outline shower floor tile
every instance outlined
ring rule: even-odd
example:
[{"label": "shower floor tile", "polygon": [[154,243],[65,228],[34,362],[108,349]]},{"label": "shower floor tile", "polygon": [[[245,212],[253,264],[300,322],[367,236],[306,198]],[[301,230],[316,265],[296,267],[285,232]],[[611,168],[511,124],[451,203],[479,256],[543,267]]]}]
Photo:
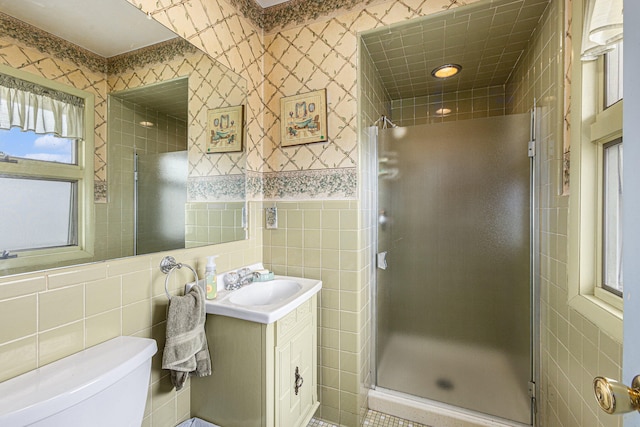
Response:
[{"label": "shower floor tile", "polygon": [[[371,410],[368,410],[367,414],[363,423],[363,426],[368,427],[433,427],[426,425],[406,420],[379,412]],[[338,427],[337,425],[313,418],[306,427]]]},{"label": "shower floor tile", "polygon": [[368,410],[363,426],[372,427],[432,427],[426,425],[406,420],[396,417],[372,410]]}]

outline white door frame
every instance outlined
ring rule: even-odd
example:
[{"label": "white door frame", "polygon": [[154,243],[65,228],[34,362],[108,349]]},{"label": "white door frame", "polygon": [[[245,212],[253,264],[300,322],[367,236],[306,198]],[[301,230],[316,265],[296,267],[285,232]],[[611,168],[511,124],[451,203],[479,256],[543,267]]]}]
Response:
[{"label": "white door frame", "polygon": [[[640,141],[640,81],[636,74],[640,66],[640,0],[624,0],[624,37],[625,41],[623,133],[625,141],[623,179],[624,184],[623,223],[624,246],[623,251],[624,302],[623,341],[623,382],[629,386],[633,377],[640,373],[640,175]],[[624,415],[624,427],[640,427],[640,414],[635,412]]]}]

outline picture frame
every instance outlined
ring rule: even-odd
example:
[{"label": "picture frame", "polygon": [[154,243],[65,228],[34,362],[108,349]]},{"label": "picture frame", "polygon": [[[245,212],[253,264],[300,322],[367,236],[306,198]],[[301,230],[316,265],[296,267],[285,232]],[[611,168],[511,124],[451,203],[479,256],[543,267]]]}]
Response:
[{"label": "picture frame", "polygon": [[324,142],[328,140],[327,131],[327,121],[326,90],[323,89],[302,94],[281,98],[281,145],[285,147],[290,146],[319,142]]},{"label": "picture frame", "polygon": [[243,150],[244,128],[244,105],[235,106],[208,110],[207,115],[207,143],[206,150],[207,154],[233,152],[240,152]]}]

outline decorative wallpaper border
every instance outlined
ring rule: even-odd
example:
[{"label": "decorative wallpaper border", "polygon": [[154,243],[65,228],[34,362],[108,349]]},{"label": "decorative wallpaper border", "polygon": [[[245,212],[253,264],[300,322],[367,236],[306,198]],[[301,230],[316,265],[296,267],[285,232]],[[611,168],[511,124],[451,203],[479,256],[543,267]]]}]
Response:
[{"label": "decorative wallpaper border", "polygon": [[264,179],[263,181],[264,174],[260,172],[252,171],[246,171],[246,192],[248,200],[258,200],[262,199],[264,193],[263,190],[264,184],[263,186]]},{"label": "decorative wallpaper border", "polygon": [[6,14],[0,12],[0,27],[5,35],[20,41],[33,48],[60,59],[69,60],[79,66],[84,66],[94,72],[116,74],[128,70],[154,63],[161,63],[169,60],[178,55],[198,52],[197,48],[187,41],[180,37],[109,58],[105,58],[81,47]]},{"label": "decorative wallpaper border", "polygon": [[315,20],[321,16],[330,14],[342,9],[348,10],[361,3],[369,4],[373,0],[325,0],[321,1],[313,0],[292,0],[264,9],[262,20],[262,30],[269,31],[277,27],[282,27],[292,22],[299,24],[309,20]]},{"label": "decorative wallpaper border", "polygon": [[94,180],[94,203],[107,203],[107,181]]},{"label": "decorative wallpaper border", "polygon": [[245,186],[245,176],[241,174],[236,174],[232,175],[224,175],[201,177],[189,177],[187,184],[187,198],[189,202],[209,202],[232,201],[243,201],[246,195]]},{"label": "decorative wallpaper border", "polygon": [[45,31],[5,14],[0,11],[0,26],[3,34],[20,41],[33,48],[57,58],[70,61],[79,66],[84,66],[94,72],[106,73],[107,69],[107,60],[100,56]]},{"label": "decorative wallpaper border", "polygon": [[342,9],[350,9],[361,3],[369,4],[374,0],[292,0],[273,6],[264,9],[253,0],[230,0],[230,2],[243,16],[251,21],[258,27],[268,32],[278,27],[282,27],[293,22],[300,24],[308,20],[316,19],[321,16],[330,14]]},{"label": "decorative wallpaper border", "polygon": [[264,9],[254,0],[229,0],[229,3],[241,13],[245,18],[249,20],[255,25],[259,28],[264,29]]},{"label": "decorative wallpaper border", "polygon": [[264,200],[303,200],[316,199],[351,200],[357,198],[358,173],[356,168],[343,168],[339,169],[309,170],[263,173],[247,173],[247,193],[251,198],[263,196]]},{"label": "decorative wallpaper border", "polygon": [[167,62],[177,56],[195,53],[199,51],[196,47],[181,37],[177,37],[169,40],[119,55],[107,59],[108,69],[108,74],[118,74],[129,70],[133,70],[138,67],[142,67],[151,64],[159,64]]},{"label": "decorative wallpaper border", "polygon": [[[291,0],[264,9],[253,0],[230,0],[230,2],[243,16],[251,21],[258,27],[268,32],[278,27],[282,27],[293,22],[297,24],[301,24],[308,21],[317,19],[321,16],[326,16],[341,10],[349,10],[362,3],[368,5],[376,0]],[[450,3],[442,8],[447,10],[454,6],[463,6],[468,4],[463,0],[448,0]]]}]

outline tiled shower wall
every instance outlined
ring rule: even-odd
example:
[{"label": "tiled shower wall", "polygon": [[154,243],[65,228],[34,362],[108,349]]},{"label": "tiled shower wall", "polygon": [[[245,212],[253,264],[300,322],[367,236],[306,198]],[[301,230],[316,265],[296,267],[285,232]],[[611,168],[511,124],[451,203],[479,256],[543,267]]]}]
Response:
[{"label": "tiled shower wall", "polygon": [[617,378],[621,375],[622,346],[568,305],[567,286],[567,256],[568,196],[561,196],[561,188],[563,121],[563,88],[564,2],[551,1],[549,6],[524,58],[507,86],[507,92],[511,101],[512,111],[516,113],[529,111],[535,102],[539,123],[540,184],[538,188],[540,205],[539,209],[540,221],[541,347],[540,422],[541,427],[604,426],[610,427],[622,425],[622,418],[607,415],[599,409],[593,396],[592,383],[594,377],[601,374]]},{"label": "tiled shower wall", "polygon": [[[402,126],[409,126],[488,117],[505,115],[507,106],[504,85],[462,91],[394,100],[391,103],[391,118],[395,125]],[[445,115],[436,111],[442,108],[448,108],[452,112]]]},{"label": "tiled shower wall", "polygon": [[[391,102],[384,88],[376,68],[364,43],[360,42],[359,47],[359,72],[358,76],[360,88],[359,89],[359,98],[360,139],[362,143],[364,136],[368,134],[372,125],[383,115],[391,118]],[[365,158],[361,155],[359,159],[360,165]]]}]

